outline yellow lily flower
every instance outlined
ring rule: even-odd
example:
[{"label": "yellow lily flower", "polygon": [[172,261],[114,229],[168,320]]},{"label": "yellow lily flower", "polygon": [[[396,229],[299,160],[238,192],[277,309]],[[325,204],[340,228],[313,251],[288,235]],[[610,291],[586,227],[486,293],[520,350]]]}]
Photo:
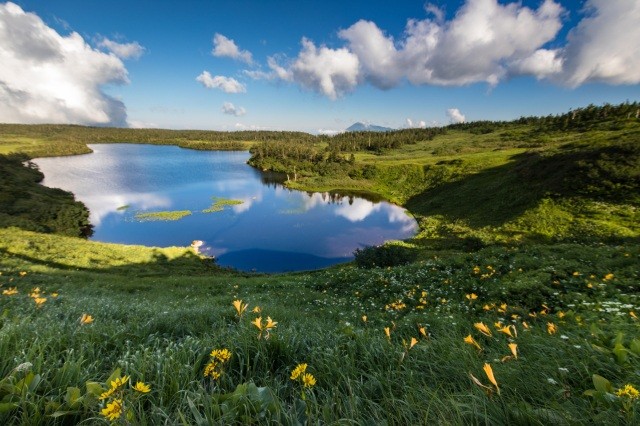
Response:
[{"label": "yellow lily flower", "polygon": [[91,324],[94,320],[92,316],[85,313],[83,313],[80,319],[80,323],[83,324]]},{"label": "yellow lily flower", "polygon": [[492,334],[490,330],[484,323],[480,322],[474,324],[474,327],[483,334],[490,337],[492,336]]},{"label": "yellow lily flower", "polygon": [[248,304],[243,303],[243,301],[238,299],[233,301],[233,305],[236,311],[238,316],[241,317],[243,313],[244,313],[248,306]]},{"label": "yellow lily flower", "polygon": [[498,385],[493,373],[493,371],[490,365],[491,364],[485,363],[483,367],[483,369],[489,380],[496,388],[498,394],[500,393]]},{"label": "yellow lily flower", "polygon": [[261,317],[256,317],[251,323],[257,327],[261,332],[262,330],[262,326]]},{"label": "yellow lily flower", "polygon": [[480,351],[482,350],[481,346],[475,340],[471,335],[470,333],[468,336],[464,338],[464,342],[466,343],[474,346]]}]

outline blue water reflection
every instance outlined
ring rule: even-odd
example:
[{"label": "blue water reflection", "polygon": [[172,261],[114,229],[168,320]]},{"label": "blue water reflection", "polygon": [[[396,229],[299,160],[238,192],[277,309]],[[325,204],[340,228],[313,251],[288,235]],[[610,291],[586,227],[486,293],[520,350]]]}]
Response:
[{"label": "blue water reflection", "polygon": [[[93,240],[152,246],[187,246],[194,240],[204,240],[202,251],[216,257],[219,264],[245,270],[272,272],[314,269],[349,260],[357,247],[379,244],[386,240],[408,238],[416,232],[417,224],[402,208],[385,202],[375,203],[359,197],[342,197],[334,194],[293,191],[278,184],[268,184],[261,173],[246,164],[248,152],[195,151],[177,147],[133,144],[91,144],[92,154],[69,157],[45,158],[34,160],[45,175],[44,185],[70,190],[89,207],[94,231]],[[168,210],[191,210],[193,214],[178,221],[142,222],[135,220],[135,213]],[[212,203],[212,197],[242,200],[242,204],[227,206],[221,212],[203,213]]]}]

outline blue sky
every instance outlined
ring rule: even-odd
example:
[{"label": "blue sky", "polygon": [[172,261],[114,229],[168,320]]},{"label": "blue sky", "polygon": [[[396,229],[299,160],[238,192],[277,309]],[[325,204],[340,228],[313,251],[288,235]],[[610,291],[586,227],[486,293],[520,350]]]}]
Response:
[{"label": "blue sky", "polygon": [[0,99],[0,122],[62,122],[121,126],[229,130],[254,129],[298,130],[315,133],[341,131],[357,120],[397,128],[445,124],[458,120],[506,120],[528,115],[558,113],[589,104],[616,103],[640,99],[640,0],[531,0],[515,2],[503,0],[357,1],[137,1],[19,0],[12,3],[0,3]]}]

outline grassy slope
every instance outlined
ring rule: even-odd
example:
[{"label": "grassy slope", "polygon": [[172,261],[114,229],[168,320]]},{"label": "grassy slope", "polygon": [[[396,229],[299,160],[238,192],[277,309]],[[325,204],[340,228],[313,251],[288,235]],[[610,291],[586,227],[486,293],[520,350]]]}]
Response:
[{"label": "grassy slope", "polygon": [[[329,423],[448,424],[632,424],[638,421],[638,403],[620,397],[589,398],[582,393],[593,387],[593,373],[611,380],[613,392],[628,383],[640,386],[640,342],[634,341],[639,323],[630,313],[640,314],[638,295],[640,249],[637,243],[637,191],[624,195],[624,188],[610,187],[613,198],[565,179],[583,163],[565,160],[596,150],[602,166],[597,171],[609,170],[599,149],[637,139],[637,130],[549,136],[538,146],[517,147],[515,140],[528,131],[526,127],[479,136],[457,131],[380,156],[357,154],[357,162],[374,164],[380,172],[369,188],[405,203],[419,218],[424,229],[416,242],[428,245],[417,264],[386,269],[361,270],[348,265],[314,273],[267,276],[242,275],[218,269],[186,248],[153,248],[105,244],[14,229],[0,229],[0,290],[16,286],[18,295],[1,295],[0,378],[14,383],[26,375],[13,369],[27,361],[42,380],[23,393],[0,386],[0,412],[0,421],[11,424],[103,422],[98,401],[87,397],[84,403],[71,404],[67,387],[78,387],[84,395],[86,381],[104,382],[115,368],[151,385],[152,392],[129,405],[136,424],[183,424],[281,421],[287,423],[306,420]],[[600,221],[598,233],[612,227],[618,237],[616,243],[491,246],[471,253],[432,250],[442,242],[470,238],[517,242],[517,232],[531,235],[533,229],[555,233],[562,222],[578,223],[581,214],[589,217],[588,226]],[[246,313],[239,322],[230,303],[240,297],[279,323],[269,340],[259,340],[251,322],[258,314]],[[211,349],[228,347],[234,354],[221,380],[216,385],[201,375]],[[248,407],[241,399],[228,401],[223,413],[216,397],[248,382],[269,388]],[[297,363],[306,362],[319,382],[301,403],[299,386],[288,378],[291,371]],[[490,363],[502,392],[488,396],[471,381],[469,373],[490,386],[481,366]],[[28,293],[38,286],[48,300],[38,309]],[[518,336],[509,337],[496,330],[495,322],[514,325]],[[484,336],[472,326],[480,320],[492,329],[492,337]],[[518,345],[518,359],[502,359],[509,354],[508,341]],[[483,348],[479,352],[462,340],[471,334]],[[95,316],[94,324],[80,325],[83,312]],[[402,344],[418,337],[419,343],[407,352]],[[546,330],[550,321],[560,328],[555,335]],[[331,186],[331,180],[303,182]],[[586,228],[572,225],[566,235]],[[54,420],[50,415],[56,411],[68,413]],[[542,184],[558,183],[550,193]],[[383,327],[390,327],[391,339],[385,338]],[[430,333],[428,339],[420,336],[419,327]],[[523,188],[522,176],[534,184]],[[538,240],[549,242],[538,230]],[[352,184],[362,190],[362,180]]]}]

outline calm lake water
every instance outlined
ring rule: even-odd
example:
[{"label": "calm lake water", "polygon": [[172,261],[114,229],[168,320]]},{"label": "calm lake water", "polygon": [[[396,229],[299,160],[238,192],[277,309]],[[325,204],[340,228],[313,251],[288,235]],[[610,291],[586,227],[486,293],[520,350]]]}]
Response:
[{"label": "calm lake water", "polygon": [[[193,240],[205,241],[201,251],[216,258],[219,264],[247,271],[274,272],[316,269],[352,259],[354,250],[368,245],[377,245],[387,240],[408,238],[416,232],[417,224],[402,208],[385,202],[373,202],[357,197],[341,197],[334,194],[293,191],[268,180],[257,170],[247,165],[249,152],[198,151],[169,146],[130,144],[98,144],[89,146],[95,152],[86,155],[38,159],[34,161],[45,175],[44,185],[61,188],[72,192],[89,208],[94,229],[92,240],[151,246],[189,246]],[[137,213],[191,209],[192,214],[177,221],[140,221],[135,218]],[[201,212],[212,205],[213,197],[241,200],[241,204],[225,206],[222,211],[210,213]]]}]

